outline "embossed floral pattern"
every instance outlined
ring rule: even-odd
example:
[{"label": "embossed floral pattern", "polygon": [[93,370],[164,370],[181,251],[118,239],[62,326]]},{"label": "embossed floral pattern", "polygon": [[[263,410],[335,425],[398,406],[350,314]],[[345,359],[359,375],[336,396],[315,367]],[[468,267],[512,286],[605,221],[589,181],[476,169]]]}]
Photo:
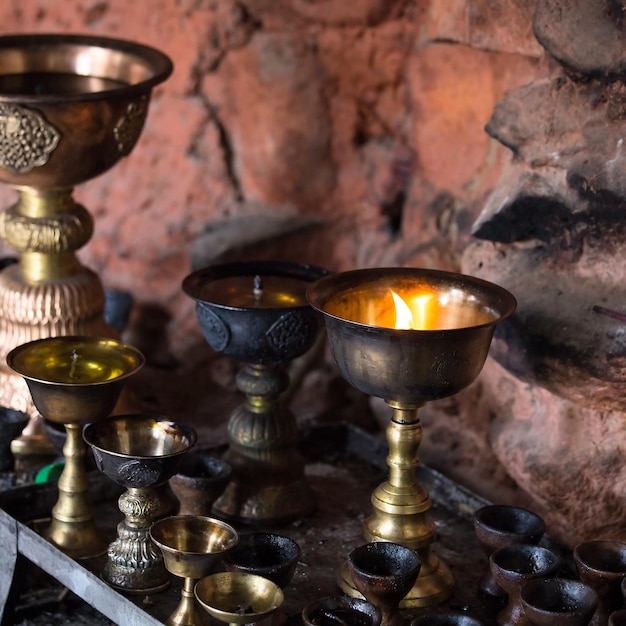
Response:
[{"label": "embossed floral pattern", "polygon": [[18,105],[0,104],[0,165],[16,173],[26,173],[35,167],[44,165],[60,140],[60,133],[38,112]]}]

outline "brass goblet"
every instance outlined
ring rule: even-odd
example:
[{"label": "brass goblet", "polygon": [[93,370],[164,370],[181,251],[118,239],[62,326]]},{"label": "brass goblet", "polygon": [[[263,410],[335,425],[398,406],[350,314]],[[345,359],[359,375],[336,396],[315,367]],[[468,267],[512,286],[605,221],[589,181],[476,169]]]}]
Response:
[{"label": "brass goblet", "polygon": [[[343,378],[362,392],[382,398],[394,410],[387,430],[389,479],[372,493],[373,514],[364,522],[363,533],[366,541],[390,541],[417,550],[422,560],[422,568],[414,586],[401,603],[401,607],[422,607],[438,603],[450,597],[454,580],[448,567],[430,551],[437,530],[429,515],[431,501],[428,492],[416,482],[415,470],[419,463],[417,453],[422,437],[422,429],[417,410],[427,402],[453,395],[471,383],[480,372],[486,359],[496,324],[514,313],[516,299],[503,288],[476,278],[454,273],[413,268],[380,268],[342,272],[322,278],[307,289],[307,297],[312,306],[324,315],[331,352]],[[344,593],[360,598],[345,564],[337,580]]]},{"label": "brass goblet", "polygon": [[117,526],[118,538],[109,545],[107,552],[107,560],[101,573],[102,578],[112,587],[124,592],[150,594],[168,587],[169,579],[163,561],[163,556],[150,539],[149,530],[161,503],[155,488],[165,483],[177,471],[184,454],[196,444],[196,432],[189,426],[175,422],[166,417],[139,414],[117,416],[87,425],[83,432],[84,441],[91,447],[98,470],[127,490],[118,499],[119,508],[126,518]]},{"label": "brass goblet", "polygon": [[112,339],[75,336],[38,339],[15,348],[6,356],[9,367],[25,379],[35,406],[42,416],[52,422],[64,424],[67,435],[63,450],[65,466],[58,480],[59,497],[52,511],[52,522],[45,536],[66,554],[76,559],[90,558],[106,552],[106,544],[96,528],[88,495],[89,482],[85,468],[86,447],[81,436],[81,430],[86,423],[101,420],[111,413],[128,378],[138,372],[144,366],[144,355],[136,348]]},{"label": "brass goblet", "polygon": [[304,475],[304,459],[297,449],[298,429],[294,415],[279,403],[281,393],[288,387],[289,379],[282,366],[310,349],[319,333],[321,322],[318,315],[308,306],[305,296],[306,287],[316,279],[327,274],[326,270],[305,265],[285,262],[257,261],[216,265],[196,271],[183,280],[183,291],[195,300],[198,320],[205,338],[213,349],[246,363],[236,378],[238,389],[245,395],[246,401],[231,414],[228,425],[229,448],[223,458],[232,467],[232,477],[224,492],[215,502],[213,508],[215,515],[244,522],[283,523],[314,512],[316,506],[315,496]]},{"label": "brass goblet", "polygon": [[209,623],[208,616],[200,607],[195,599],[194,588],[197,580],[210,574],[221,557],[237,544],[239,539],[237,531],[230,525],[222,521],[208,517],[192,515],[185,515],[164,518],[155,522],[150,529],[150,536],[162,552],[166,568],[174,575],[184,578],[184,584],[179,605],[166,621],[167,626],[200,626]]},{"label": "brass goblet", "polygon": [[[93,217],[72,198],[73,187],[105,172],[132,151],[142,131],[153,89],[170,75],[173,65],[167,56],[154,49],[137,43],[109,38],[64,34],[4,35],[0,40],[0,181],[18,191],[18,202],[0,214],[0,236],[19,253],[19,263],[0,271],[0,361],[15,346],[43,337],[65,335],[82,335],[116,337],[117,332],[104,321],[104,291],[97,275],[79,263],[74,253],[87,243],[93,233]],[[12,451],[19,456],[54,453],[38,414],[32,408],[27,388],[13,372],[0,368],[0,405],[31,413],[31,419],[23,434],[13,442]]]},{"label": "brass goblet", "polygon": [[233,625],[238,624],[249,624],[258,622],[270,616],[282,605],[284,598],[282,590],[273,582],[261,576],[245,572],[221,572],[202,578],[195,586],[195,595],[198,601],[209,614],[219,621]]}]

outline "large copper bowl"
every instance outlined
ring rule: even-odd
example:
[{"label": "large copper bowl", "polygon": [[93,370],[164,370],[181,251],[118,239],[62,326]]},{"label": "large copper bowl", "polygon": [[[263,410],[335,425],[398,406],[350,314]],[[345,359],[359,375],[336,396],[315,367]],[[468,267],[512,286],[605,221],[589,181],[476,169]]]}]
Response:
[{"label": "large copper bowl", "polygon": [[158,50],[133,42],[98,36],[42,34],[0,36],[0,180],[8,184],[38,188],[70,187],[103,173],[131,151],[140,135],[147,112],[152,89],[171,74],[173,67],[169,58]]}]

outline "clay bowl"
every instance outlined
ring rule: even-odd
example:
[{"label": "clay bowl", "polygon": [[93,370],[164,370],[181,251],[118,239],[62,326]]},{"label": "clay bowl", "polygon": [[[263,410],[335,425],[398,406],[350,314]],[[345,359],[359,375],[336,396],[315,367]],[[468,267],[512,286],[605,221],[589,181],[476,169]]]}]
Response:
[{"label": "clay bowl", "polygon": [[561,564],[560,557],[546,548],[525,544],[516,544],[496,550],[490,557],[490,567],[496,581],[506,592],[508,596],[508,602],[505,608],[497,614],[497,624],[511,626],[521,626],[529,623],[523,611],[520,595],[521,589],[530,580],[555,576]]},{"label": "clay bowl", "polygon": [[599,602],[597,612],[601,621],[606,622],[610,613],[622,608],[624,604],[621,585],[626,575],[626,544],[618,541],[606,540],[596,540],[579,543],[573,550],[573,558],[580,580],[593,588],[599,596]]},{"label": "clay bowl", "polygon": [[530,580],[521,590],[520,596],[524,612],[531,623],[536,626],[587,626],[593,616],[598,604],[598,595],[592,588],[579,581],[556,578]]},{"label": "clay bowl", "polygon": [[382,617],[381,626],[405,622],[399,612],[399,604],[415,583],[421,567],[421,561],[416,552],[399,544],[384,541],[365,544],[354,549],[348,556],[348,565],[355,587],[366,599],[380,609]]},{"label": "clay bowl", "polygon": [[333,596],[319,599],[306,605],[302,611],[302,618],[306,626],[379,626],[381,622],[381,613],[375,606],[366,600],[344,596]]},{"label": "clay bowl", "polygon": [[204,453],[192,451],[184,457],[176,474],[170,478],[169,483],[171,489],[179,503],[178,515],[187,515],[210,516],[213,503],[224,491],[232,474],[232,467],[219,457]]},{"label": "clay bowl", "polygon": [[440,614],[420,616],[415,618],[411,621],[411,626],[483,626],[483,623],[477,619],[470,616],[450,613],[451,614]]},{"label": "clay bowl", "polygon": [[296,568],[300,554],[300,548],[298,544],[288,537],[273,533],[260,531],[240,535],[239,543],[224,558],[226,568],[230,571],[246,572],[262,576],[273,582],[282,589],[288,585],[292,578]]},{"label": "clay bowl", "polygon": [[[538,544],[545,532],[545,523],[542,518],[527,509],[506,505],[487,505],[476,510],[473,516],[474,529],[476,536],[488,558],[496,549],[516,544]],[[490,569],[480,582],[479,587],[483,592],[491,596],[500,597],[507,595],[496,582]]]}]

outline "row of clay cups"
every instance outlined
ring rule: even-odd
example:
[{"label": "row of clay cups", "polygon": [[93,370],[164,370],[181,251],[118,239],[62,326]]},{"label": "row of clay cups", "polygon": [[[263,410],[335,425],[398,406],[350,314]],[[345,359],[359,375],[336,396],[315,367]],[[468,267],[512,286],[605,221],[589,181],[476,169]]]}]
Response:
[{"label": "row of clay cups", "polygon": [[[506,505],[488,505],[478,509],[474,515],[474,527],[477,537],[490,561],[489,571],[480,584],[480,589],[486,594],[497,597],[508,593],[508,604],[498,617],[498,624],[527,624],[520,589],[531,579],[554,577],[559,573],[560,558],[554,553],[538,545],[545,534],[545,523],[540,516],[524,508]],[[623,608],[626,591],[626,544],[613,540],[596,540],[582,542],[575,546],[572,555],[580,583],[592,589],[597,596],[593,625],[606,626],[609,614]],[[544,583],[545,593],[552,593],[566,605],[578,595],[588,602],[590,594],[581,586],[562,580],[562,584]],[[536,583],[534,587],[539,587],[542,583]]]}]

